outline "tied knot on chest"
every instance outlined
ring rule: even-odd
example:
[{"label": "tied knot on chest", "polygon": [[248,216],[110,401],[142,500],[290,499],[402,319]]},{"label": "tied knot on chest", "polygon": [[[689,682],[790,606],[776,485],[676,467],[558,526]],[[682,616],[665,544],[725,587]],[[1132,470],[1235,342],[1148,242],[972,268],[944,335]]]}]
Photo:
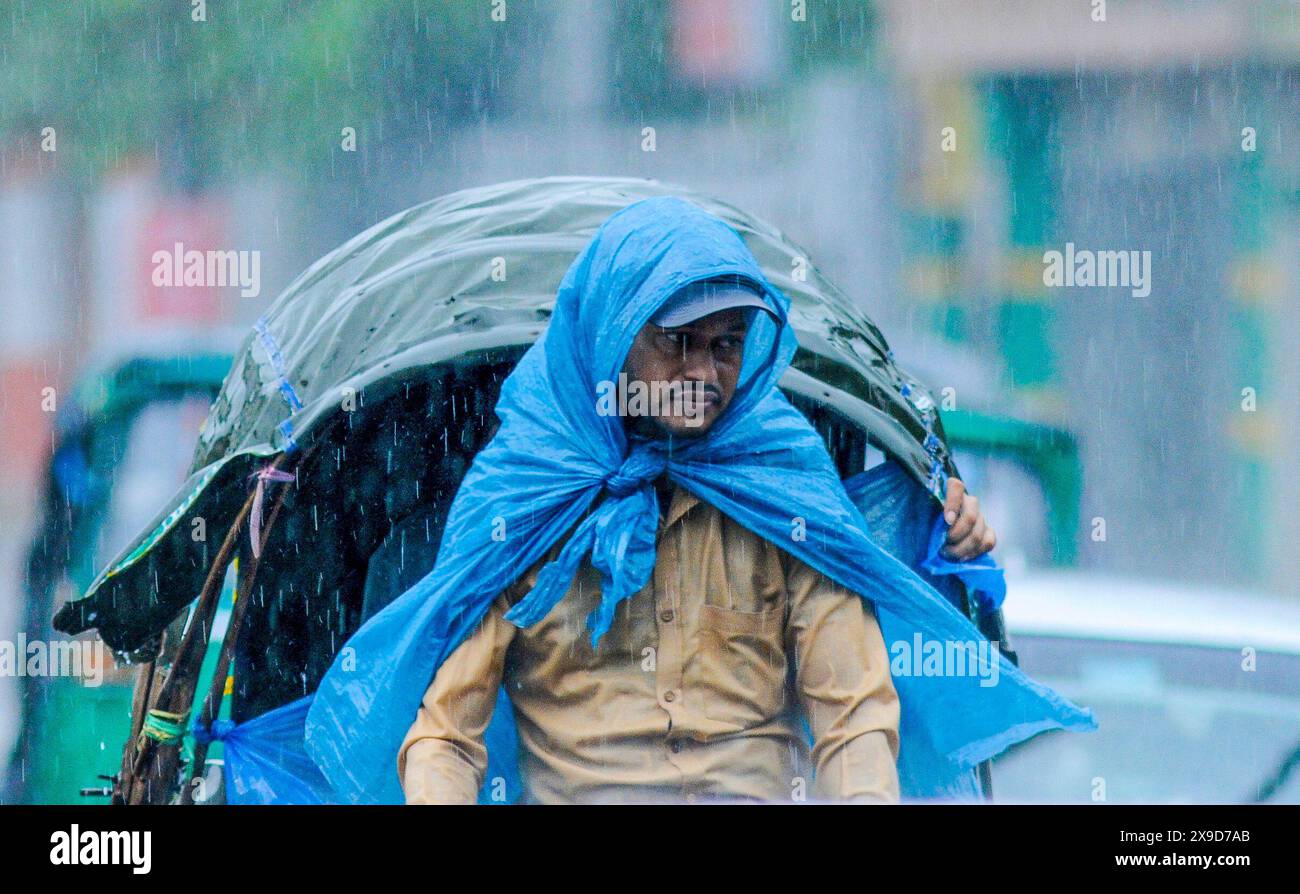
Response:
[{"label": "tied knot on chest", "polygon": [[630,496],[643,486],[653,481],[663,473],[667,465],[667,458],[661,449],[648,444],[636,444],[631,450],[619,468],[604,479],[604,484],[610,495],[616,498],[624,498]]},{"label": "tied knot on chest", "polygon": [[598,608],[587,618],[594,648],[609,627],[617,604],[643,587],[649,578],[655,560],[653,514],[655,497],[644,493],[644,487],[663,474],[669,462],[663,447],[647,442],[634,445],[617,470],[600,479],[611,498],[598,506],[579,524],[556,558],[541,568],[529,593],[506,613],[505,619],[521,627],[529,626],[544,617],[569,588],[583,558],[589,555],[592,566],[601,574],[601,596]]}]

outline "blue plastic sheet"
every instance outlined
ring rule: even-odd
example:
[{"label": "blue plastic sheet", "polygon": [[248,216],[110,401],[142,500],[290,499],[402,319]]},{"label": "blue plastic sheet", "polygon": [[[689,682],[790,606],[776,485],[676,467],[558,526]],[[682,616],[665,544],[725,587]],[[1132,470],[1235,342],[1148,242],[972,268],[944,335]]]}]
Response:
[{"label": "blue plastic sheet", "polygon": [[986,608],[999,608],[1006,597],[1006,584],[1003,570],[998,566],[991,553],[987,553],[977,558],[965,561],[954,561],[945,557],[942,552],[948,528],[940,514],[932,523],[927,556],[920,567],[931,575],[951,575],[959,578]]},{"label": "blue plastic sheet", "polygon": [[[887,643],[975,645],[984,638],[946,597],[872,539],[870,526],[841,483],[821,437],[776,388],[798,345],[787,321],[788,299],[769,284],[739,236],[726,223],[683,200],[663,197],[633,203],[605,222],[562,280],[550,325],[505,381],[497,408],[501,429],[472,465],[451,508],[434,570],[355,632],[325,676],[306,717],[306,748],[341,801],[400,802],[395,756],[428,684],[444,659],[472,632],[494,598],[572,530],[559,556],[544,568],[535,587],[507,616],[522,627],[544,616],[564,594],[578,565],[585,557],[602,575],[602,601],[589,620],[593,642],[607,629],[617,604],[644,586],[654,565],[657,500],[652,482],[661,471],[741,524],[874,603]],[[681,443],[629,440],[619,418],[596,413],[598,383],[616,380],[634,336],[672,292],[691,282],[728,275],[740,275],[759,284],[775,318],[757,315],[746,341],[739,384],[731,404],[705,436]],[[968,789],[974,765],[1045,729],[1093,730],[1093,715],[1028,677],[997,654],[997,684],[974,674],[894,673],[902,705],[900,776],[905,797],[945,796]],[[599,493],[607,496],[584,520]]]},{"label": "blue plastic sheet", "polygon": [[[963,593],[962,584],[971,585],[965,563],[951,562],[941,555],[948,527],[943,518],[942,509],[928,490],[912,479],[900,465],[889,460],[844,481],[845,492],[861,513],[873,541],[892,556],[906,565],[957,609],[961,608]],[[923,752],[909,751],[899,757],[900,789],[913,798],[941,798],[945,800],[980,800],[984,795],[974,770],[956,775],[943,786],[935,785],[930,767]],[[907,734],[920,722],[909,704],[901,699],[900,737]],[[978,560],[982,573],[994,573],[998,582],[1002,581],[1002,572],[987,553]],[[882,619],[882,632],[892,656],[899,652],[899,640],[889,637],[896,630]]]},{"label": "blue plastic sheet", "polygon": [[[331,796],[323,777],[304,752],[303,727],[311,697],[293,702],[238,727],[220,720],[209,737],[224,741],[230,803],[326,803]],[[862,513],[874,541],[902,563],[906,563],[957,606],[962,593],[953,578],[962,572],[962,563],[949,563],[939,555],[947,528],[940,509],[928,493],[894,462],[888,461],[844,481],[845,490]],[[489,762],[478,798],[479,804],[513,804],[523,799],[523,783],[518,766],[518,738],[512,706],[504,686],[499,689],[494,713],[484,736]],[[974,771],[954,779],[943,795],[947,799],[977,800],[983,796]],[[803,727],[810,748],[814,743],[805,717]],[[927,528],[939,532],[939,537],[925,535]],[[196,738],[203,738],[202,731],[196,728]]]},{"label": "blue plastic sheet", "polygon": [[236,804],[321,804],[334,802],[334,796],[328,783],[304,749],[303,731],[311,695],[285,705],[238,725],[222,720],[215,722],[210,730],[195,724],[192,732],[197,742],[222,741],[224,748],[224,772],[227,803]]},{"label": "blue plastic sheet", "polygon": [[[844,480],[845,489],[868,523],[869,533],[878,544],[896,558],[908,565],[933,587],[948,596],[954,606],[960,606],[960,594],[952,582],[953,578],[960,581],[988,608],[1000,607],[1007,593],[1004,573],[990,552],[966,562],[947,559],[942,553],[948,529],[939,507],[924,489],[914,484],[896,463],[885,462],[868,471]],[[928,537],[917,539],[921,532],[928,532]]]}]

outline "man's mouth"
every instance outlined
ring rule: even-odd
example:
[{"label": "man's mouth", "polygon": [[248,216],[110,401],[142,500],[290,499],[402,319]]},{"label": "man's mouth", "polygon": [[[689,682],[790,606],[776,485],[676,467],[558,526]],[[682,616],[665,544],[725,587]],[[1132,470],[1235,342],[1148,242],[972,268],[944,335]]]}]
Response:
[{"label": "man's mouth", "polygon": [[679,392],[680,396],[679,403],[683,415],[691,416],[706,412],[721,405],[722,396],[719,390],[712,386],[693,384],[689,384],[682,387]]}]

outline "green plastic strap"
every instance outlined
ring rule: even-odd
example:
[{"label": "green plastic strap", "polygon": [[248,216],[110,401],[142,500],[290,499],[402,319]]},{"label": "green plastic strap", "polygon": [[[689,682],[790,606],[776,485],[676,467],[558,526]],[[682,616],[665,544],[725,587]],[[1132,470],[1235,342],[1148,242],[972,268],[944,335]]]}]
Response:
[{"label": "green plastic strap", "polygon": [[164,745],[179,743],[185,734],[185,725],[186,715],[154,709],[150,709],[142,726],[141,735]]}]

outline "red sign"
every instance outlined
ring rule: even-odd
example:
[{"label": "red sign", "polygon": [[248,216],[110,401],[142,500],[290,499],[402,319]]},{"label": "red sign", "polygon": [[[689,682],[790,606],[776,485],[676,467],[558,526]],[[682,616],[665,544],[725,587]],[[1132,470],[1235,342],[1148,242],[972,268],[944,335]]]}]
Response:
[{"label": "red sign", "polygon": [[201,269],[206,275],[206,266],[202,261],[195,263],[194,258],[206,258],[210,252],[222,249],[225,237],[224,216],[217,203],[202,200],[169,198],[145,219],[142,229],[139,256],[142,264],[139,313],[137,319],[215,322],[221,318],[220,284],[205,275],[195,275]]}]

